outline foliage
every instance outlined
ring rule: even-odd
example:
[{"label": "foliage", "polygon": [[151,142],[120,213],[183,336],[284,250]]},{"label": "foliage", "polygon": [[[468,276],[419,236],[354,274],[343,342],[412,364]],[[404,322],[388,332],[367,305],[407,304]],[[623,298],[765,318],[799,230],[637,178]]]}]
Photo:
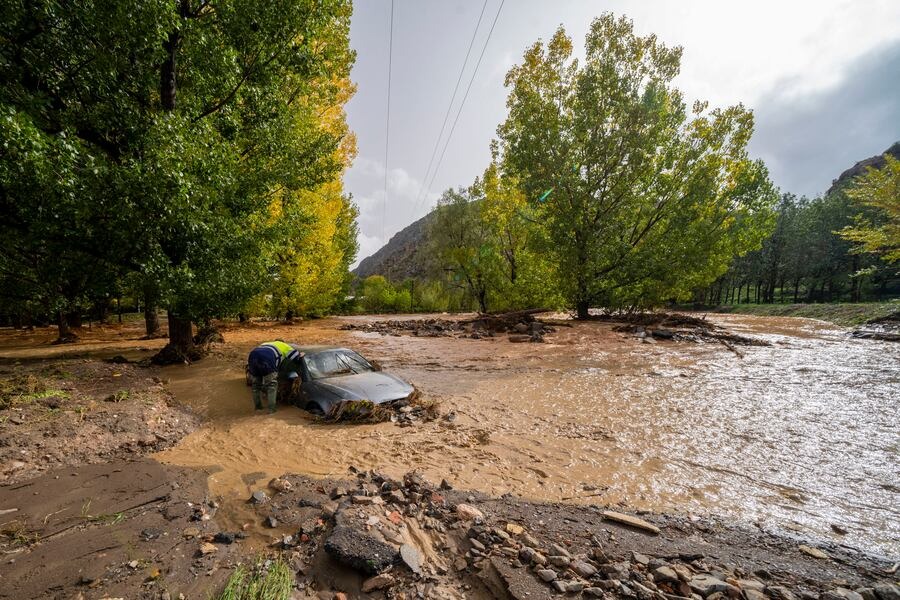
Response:
[{"label": "foliage", "polygon": [[900,312],[900,302],[895,301],[883,303],[870,302],[864,303],[828,303],[806,304],[738,304],[719,307],[716,312],[747,314],[766,316],[782,316],[812,318],[831,322],[841,326],[852,327],[864,324],[869,321],[890,316]]},{"label": "foliage", "polygon": [[886,165],[879,169],[870,168],[863,176],[857,178],[847,194],[854,202],[873,210],[876,221],[864,215],[857,216],[854,225],[848,225],[840,231],[841,237],[857,244],[858,251],[881,256],[888,263],[900,262],[900,160],[885,154]]},{"label": "foliage", "polygon": [[526,51],[523,64],[512,67],[507,76],[509,117],[499,129],[501,158],[509,175],[518,179],[538,221],[545,227],[563,292],[583,317],[591,305],[619,306],[652,304],[667,298],[683,297],[724,272],[732,258],[758,245],[770,226],[774,191],[764,166],[747,158],[746,145],[752,132],[752,115],[741,106],[705,111],[705,104],[695,103],[690,119],[680,92],[670,84],[679,71],[681,48],[667,48],[653,36],[637,37],[629,20],[605,14],[594,21],[586,38],[584,66],[572,58],[572,42],[560,28],[546,46],[539,41]]},{"label": "foliage", "polygon": [[216,600],[287,600],[291,595],[294,577],[290,566],[280,558],[267,560],[259,559],[253,567],[238,565],[230,576],[222,593],[218,596]]},{"label": "foliage", "polygon": [[[126,273],[137,273],[156,288],[161,304],[181,321],[204,321],[239,311],[272,281],[267,252],[312,219],[319,228],[312,235],[328,235],[328,219],[339,220],[343,231],[332,236],[340,250],[326,249],[323,272],[309,275],[330,280],[314,287],[312,305],[329,304],[320,297],[347,285],[345,276],[332,272],[353,260],[347,238],[353,215],[339,189],[340,173],[353,153],[341,107],[352,92],[348,77],[354,55],[349,46],[350,0],[282,0],[261,4],[200,1],[72,4],[49,0],[27,3],[3,0],[0,111],[0,203],[6,216],[0,230],[17,248],[0,252],[3,281],[19,281],[16,308],[54,312],[74,311],[98,298],[105,298]],[[282,224],[269,211],[274,199],[289,199]],[[313,190],[329,198],[329,207],[308,206]]]}]

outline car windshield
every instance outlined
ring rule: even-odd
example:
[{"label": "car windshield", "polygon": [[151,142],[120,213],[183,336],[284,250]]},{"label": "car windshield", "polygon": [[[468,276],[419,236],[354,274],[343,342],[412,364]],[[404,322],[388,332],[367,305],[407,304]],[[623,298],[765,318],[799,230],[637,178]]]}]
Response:
[{"label": "car windshield", "polygon": [[305,355],[304,360],[311,378],[318,379],[350,374],[356,374],[375,370],[366,360],[356,353],[348,350],[327,350]]}]

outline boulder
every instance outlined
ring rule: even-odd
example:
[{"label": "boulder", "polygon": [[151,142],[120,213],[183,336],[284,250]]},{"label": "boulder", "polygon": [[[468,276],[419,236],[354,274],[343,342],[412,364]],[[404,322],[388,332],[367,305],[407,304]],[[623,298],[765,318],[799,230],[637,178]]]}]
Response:
[{"label": "boulder", "polygon": [[375,575],[384,571],[396,562],[398,554],[394,548],[367,534],[346,526],[337,526],[325,542],[325,551],[336,560],[366,574]]}]

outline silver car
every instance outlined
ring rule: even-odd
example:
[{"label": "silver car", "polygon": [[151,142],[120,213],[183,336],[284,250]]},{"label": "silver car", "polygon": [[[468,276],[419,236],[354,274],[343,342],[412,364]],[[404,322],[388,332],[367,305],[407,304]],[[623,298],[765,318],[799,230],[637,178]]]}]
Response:
[{"label": "silver car", "polygon": [[413,386],[399,378],[383,371],[354,351],[342,347],[320,346],[304,347],[291,344],[303,354],[300,372],[288,374],[289,378],[295,380],[292,389],[295,404],[315,414],[328,415],[338,406],[346,402],[367,401],[377,405],[395,402],[408,399],[414,392]]}]

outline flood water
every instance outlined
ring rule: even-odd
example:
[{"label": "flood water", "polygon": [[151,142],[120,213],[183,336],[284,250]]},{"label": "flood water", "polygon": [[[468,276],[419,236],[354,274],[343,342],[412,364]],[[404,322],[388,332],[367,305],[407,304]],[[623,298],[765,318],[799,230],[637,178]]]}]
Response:
[{"label": "flood water", "polygon": [[[398,337],[337,330],[342,320],[331,319],[289,327],[235,329],[225,333],[229,343],[213,357],[190,367],[170,367],[164,372],[176,397],[210,417],[203,427],[157,458],[168,463],[209,468],[211,492],[221,496],[235,526],[245,517],[239,508],[252,490],[263,486],[269,477],[291,472],[321,477],[345,477],[349,466],[377,469],[395,477],[416,468],[435,481],[445,478],[456,487],[498,495],[506,492],[541,500],[624,505],[630,508],[719,516],[733,521],[835,541],[887,556],[900,555],[900,344],[848,338],[846,331],[813,320],[727,315],[713,318],[734,331],[767,340],[772,346],[741,348],[742,358],[720,345],[667,342],[646,345],[599,322],[563,327],[544,344],[512,344],[505,340]],[[274,415],[253,414],[249,390],[243,381],[243,362],[250,347],[274,336],[303,344],[332,343],[350,346],[418,386],[426,396],[441,399],[442,411],[457,416],[407,428],[394,425],[326,425],[314,423],[304,411],[287,406]],[[842,537],[831,531],[832,523],[849,531]]]}]

